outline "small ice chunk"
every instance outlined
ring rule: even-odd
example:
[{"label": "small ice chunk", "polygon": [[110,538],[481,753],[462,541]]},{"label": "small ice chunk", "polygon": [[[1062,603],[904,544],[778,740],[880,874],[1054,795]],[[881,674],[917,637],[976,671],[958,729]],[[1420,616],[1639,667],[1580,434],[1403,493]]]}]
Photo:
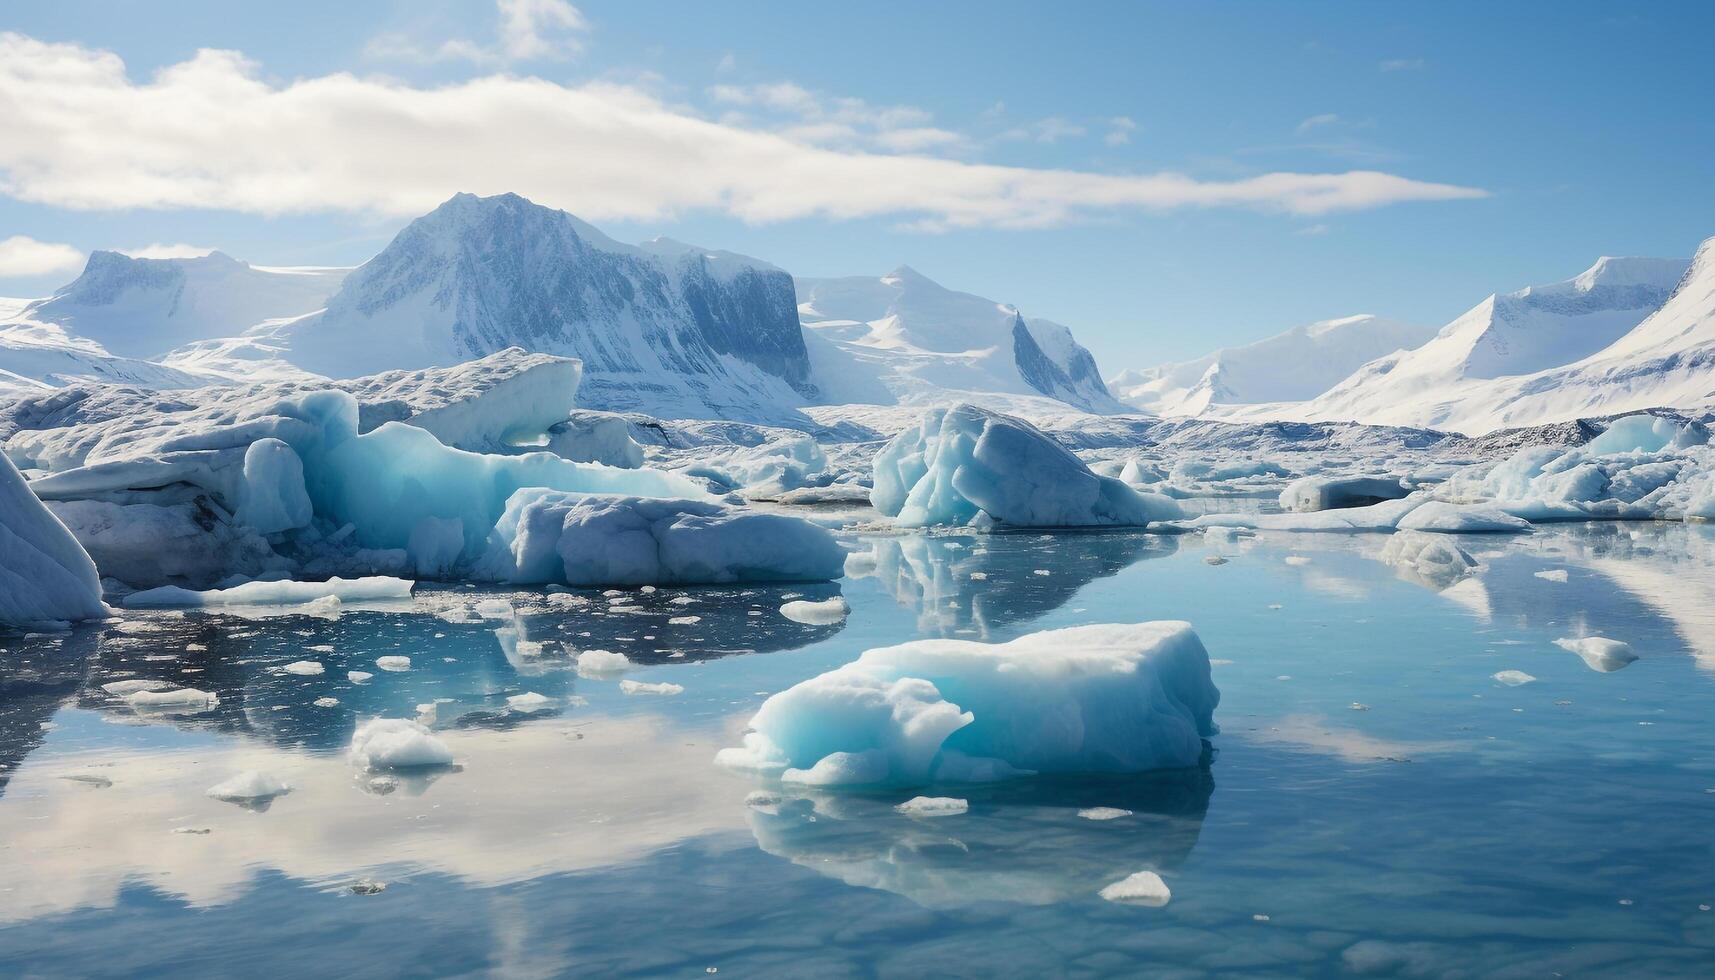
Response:
[{"label": "small ice chunk", "polygon": [[1535,577],[1549,581],[1559,583],[1566,583],[1568,580],[1568,572],[1564,569],[1554,569],[1550,570],[1538,571],[1534,573]]},{"label": "small ice chunk", "polygon": [[1111,902],[1152,907],[1162,907],[1169,903],[1171,893],[1167,885],[1157,873],[1150,871],[1142,871],[1105,887],[1100,892],[1100,897]]},{"label": "small ice chunk", "polygon": [[1225,565],[1230,560],[1220,555],[1206,555],[1203,560],[1207,564],[1213,566]]},{"label": "small ice chunk", "polygon": [[687,616],[670,617],[668,621],[669,625],[694,625],[702,621],[700,616],[691,615]]},{"label": "small ice chunk", "polygon": [[643,682],[627,679],[621,681],[619,685],[621,692],[627,695],[677,695],[683,692],[684,688],[680,685],[667,682]]},{"label": "small ice chunk", "polygon": [[214,694],[191,688],[176,688],[168,690],[140,690],[127,695],[125,699],[132,707],[143,710],[176,711],[199,711],[211,709],[219,704],[219,698]]},{"label": "small ice chunk", "polygon": [[491,598],[478,601],[474,607],[475,614],[486,619],[511,619],[514,615],[514,608],[508,600],[499,598]]},{"label": "small ice chunk", "polygon": [[281,668],[285,673],[301,676],[312,676],[324,674],[324,665],[316,661],[303,660],[290,663]]},{"label": "small ice chunk", "polygon": [[360,684],[366,682],[371,679],[374,675],[369,672],[353,670],[348,672],[347,677],[349,681],[355,684]]},{"label": "small ice chunk", "polygon": [[130,679],[103,684],[102,689],[109,694],[122,697],[138,692],[167,690],[174,686],[170,683],[165,681],[144,679]]},{"label": "small ice chunk", "polygon": [[623,653],[599,649],[592,649],[581,652],[577,657],[576,670],[580,675],[588,677],[598,677],[616,674],[630,669],[634,666],[631,660]]},{"label": "small ice chunk", "polygon": [[324,696],[316,699],[313,703],[316,706],[326,708],[338,706],[339,702],[338,699],[330,696]]},{"label": "small ice chunk", "polygon": [[1095,821],[1107,821],[1132,815],[1133,811],[1114,807],[1099,806],[1079,810],[1077,815],[1082,818]]},{"label": "small ice chunk", "polygon": [[1492,679],[1504,685],[1515,687],[1534,682],[1538,679],[1527,673],[1517,670],[1503,670],[1492,675]]},{"label": "small ice chunk", "polygon": [[916,817],[936,817],[956,815],[967,812],[969,808],[968,801],[959,798],[918,796],[896,806],[895,810],[906,815]]},{"label": "small ice chunk", "polygon": [[1597,636],[1579,638],[1561,638],[1554,641],[1561,648],[1578,654],[1592,670],[1603,672],[1616,671],[1639,659],[1625,642]]},{"label": "small ice chunk", "polygon": [[410,657],[399,655],[388,655],[379,657],[375,661],[376,666],[385,671],[394,672],[410,671],[412,663]]},{"label": "small ice chunk", "polygon": [[1297,555],[1290,555],[1283,558],[1284,563],[1291,566],[1303,566],[1311,564],[1311,560],[1309,557]]},{"label": "small ice chunk", "polygon": [[353,764],[371,770],[413,768],[450,765],[454,760],[450,749],[424,726],[413,720],[376,718],[362,724],[354,733],[350,749],[350,758]]},{"label": "small ice chunk", "polygon": [[536,692],[526,692],[521,694],[510,696],[505,700],[509,709],[521,713],[532,713],[543,710],[553,703],[553,699]]},{"label": "small ice chunk", "polygon": [[290,791],[290,786],[271,774],[257,770],[248,770],[232,777],[207,790],[205,795],[221,801],[247,803],[271,799]]},{"label": "small ice chunk", "polygon": [[822,601],[798,600],[785,603],[780,608],[781,615],[795,622],[811,625],[827,625],[843,621],[850,612],[850,606],[843,597],[837,596]]}]

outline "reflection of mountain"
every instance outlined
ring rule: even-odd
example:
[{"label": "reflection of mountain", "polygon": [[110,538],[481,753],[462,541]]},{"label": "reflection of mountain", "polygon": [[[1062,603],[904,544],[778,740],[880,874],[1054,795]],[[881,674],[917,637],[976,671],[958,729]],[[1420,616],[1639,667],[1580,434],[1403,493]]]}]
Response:
[{"label": "reflection of mountain", "polygon": [[84,681],[86,670],[85,657],[98,641],[97,630],[83,628],[61,637],[8,637],[0,640],[0,797],[5,793],[9,781],[25,758],[40,745],[46,734],[44,726],[61,706],[71,699]]},{"label": "reflection of mountain", "polygon": [[[1209,770],[1162,771],[1120,778],[1040,778],[977,786],[944,787],[937,793],[953,793],[969,800],[969,812],[952,817],[910,818],[893,810],[901,798],[789,791],[778,800],[752,804],[750,824],[761,849],[848,884],[897,893],[928,908],[943,909],[996,900],[1039,905],[1092,896],[1104,886],[1141,870],[1172,871],[1188,857],[1198,838],[1215,785]],[[1079,809],[1098,807],[1131,810],[1132,814],[1102,821],[1079,817]]]},{"label": "reflection of mountain", "polygon": [[[152,720],[182,728],[251,735],[276,743],[327,751],[344,749],[359,719],[372,716],[412,717],[420,704],[436,702],[436,727],[473,727],[506,728],[527,715],[507,710],[506,697],[530,690],[565,703],[578,684],[568,652],[595,649],[619,650],[640,665],[670,664],[797,648],[837,633],[844,625],[812,626],[789,621],[777,613],[787,594],[819,598],[838,593],[834,585],[636,592],[612,598],[593,592],[569,593],[550,605],[541,594],[511,595],[518,614],[506,620],[479,620],[469,613],[467,605],[484,596],[462,590],[424,590],[414,611],[356,611],[332,620],[304,615],[277,616],[264,622],[193,611],[180,616],[156,614],[129,619],[123,629],[91,634],[87,683],[75,691],[79,707],[132,717],[123,699],[104,691],[101,685],[121,680],[156,680],[214,693],[220,702],[204,712],[150,715]],[[320,662],[325,672],[310,677],[284,673],[280,668],[299,659]],[[411,657],[411,670],[391,673],[375,665],[380,656]],[[428,613],[450,607],[462,609],[462,623]],[[346,677],[351,670],[374,675],[358,685]]]},{"label": "reflection of mountain", "polygon": [[1177,537],[1131,532],[1058,533],[1052,556],[1045,555],[1033,534],[977,534],[958,536],[905,536],[870,539],[875,578],[898,603],[919,613],[918,631],[930,635],[974,635],[984,638],[1009,626],[1026,623],[1061,607],[1089,582],[1116,574],[1138,561],[1169,556],[1178,549]]}]

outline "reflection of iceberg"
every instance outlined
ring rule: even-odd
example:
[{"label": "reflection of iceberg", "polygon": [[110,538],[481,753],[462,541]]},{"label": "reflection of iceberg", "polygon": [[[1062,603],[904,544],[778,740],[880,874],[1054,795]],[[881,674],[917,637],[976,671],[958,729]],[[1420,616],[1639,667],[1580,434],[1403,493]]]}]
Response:
[{"label": "reflection of iceberg", "polygon": [[[1171,871],[1185,860],[1196,843],[1215,784],[1208,770],[1187,770],[1119,778],[1033,779],[1002,784],[958,787],[954,794],[969,800],[969,812],[932,821],[916,820],[893,809],[903,796],[797,793],[751,805],[751,829],[762,850],[848,884],[894,892],[928,908],[943,909],[996,900],[1038,905],[1095,896],[1101,888],[1140,870]],[[1109,820],[1080,818],[1080,808],[1112,807],[1133,811],[1130,816]]]},{"label": "reflection of iceberg", "polygon": [[[407,874],[448,874],[474,886],[489,887],[546,875],[623,864],[688,838],[743,828],[732,779],[707,765],[707,749],[659,716],[612,717],[580,730],[575,752],[564,726],[549,720],[505,733],[459,730],[440,732],[464,768],[428,786],[411,774],[356,777],[345,759],[244,740],[170,736],[89,753],[42,750],[11,773],[13,790],[0,800],[0,837],[7,845],[6,889],[0,889],[0,922],[15,922],[82,908],[112,908],[125,890],[143,887],[198,908],[220,905],[242,898],[256,880],[275,872],[306,883],[340,883],[367,873],[395,881]],[[293,788],[264,814],[206,797],[211,772],[268,771]],[[110,782],[92,806],[90,786],[61,777],[97,765]],[[173,834],[176,827],[198,828],[196,833]]]},{"label": "reflection of iceberg", "polygon": [[50,637],[10,637],[0,640],[0,796],[5,793],[8,783],[24,759],[44,740],[47,730],[43,727],[63,705],[74,697],[85,682],[88,670],[85,658],[99,641],[99,629],[83,626],[71,632]]},{"label": "reflection of iceberg", "polygon": [[[483,621],[467,610],[489,593],[421,586],[413,613],[364,611],[331,620],[301,616],[286,629],[280,621],[263,627],[203,611],[147,615],[125,622],[125,630],[86,631],[89,680],[77,693],[77,704],[130,722],[144,715],[101,685],[118,680],[158,681],[176,688],[193,684],[218,700],[196,713],[149,714],[148,720],[187,729],[243,734],[324,751],[343,750],[358,719],[377,716],[410,717],[419,703],[438,702],[437,727],[511,728],[526,715],[507,707],[506,698],[529,688],[565,707],[577,704],[567,650],[613,649],[642,665],[676,664],[731,655],[798,648],[836,634],[844,624],[808,625],[787,620],[776,611],[787,596],[822,599],[839,593],[836,585],[634,591],[613,598],[597,593],[511,593],[507,619]],[[322,674],[302,677],[279,669],[306,656],[324,664]],[[411,657],[410,671],[377,671],[376,658],[395,655]],[[453,620],[428,613],[457,607],[468,614]],[[351,669],[373,674],[364,684],[354,684],[346,677]]]},{"label": "reflection of iceberg", "polygon": [[1178,549],[1177,537],[1130,532],[1095,532],[1058,534],[1049,576],[1036,574],[1046,560],[1033,535],[1011,534],[882,537],[869,541],[869,559],[853,562],[853,571],[873,561],[874,575],[896,602],[918,611],[918,631],[930,635],[975,635],[982,638],[1011,625],[1025,623],[1062,606],[1089,582],[1116,574],[1139,561],[1170,556]]}]

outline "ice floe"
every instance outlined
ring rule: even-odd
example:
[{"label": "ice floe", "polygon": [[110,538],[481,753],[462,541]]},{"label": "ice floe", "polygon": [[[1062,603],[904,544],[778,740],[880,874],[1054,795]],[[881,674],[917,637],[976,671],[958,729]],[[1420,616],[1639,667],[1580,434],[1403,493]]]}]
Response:
[{"label": "ice floe", "polygon": [[783,604],[779,610],[782,615],[795,622],[812,625],[825,625],[840,622],[850,613],[849,603],[842,597],[836,596],[823,601],[795,600]]},{"label": "ice floe", "polygon": [[1636,661],[1638,657],[1625,642],[1598,636],[1589,636],[1580,638],[1561,638],[1554,641],[1557,646],[1577,654],[1593,670],[1600,672],[1611,672],[1616,671]]},{"label": "ice floe", "polygon": [[970,808],[967,800],[958,798],[917,796],[894,807],[900,813],[915,817],[936,817],[957,815],[967,812]]},{"label": "ice floe", "polygon": [[227,802],[250,803],[266,800],[288,793],[292,787],[270,773],[258,770],[248,770],[235,775],[208,789],[206,795],[211,798]]},{"label": "ice floe", "polygon": [[174,586],[163,586],[129,594],[122,600],[127,608],[156,608],[258,605],[301,605],[331,598],[341,603],[378,602],[410,599],[414,581],[383,576],[369,576],[350,580],[336,577],[322,582],[292,581],[253,581],[229,588],[197,591]]},{"label": "ice floe", "polygon": [[1171,896],[1170,890],[1158,873],[1151,871],[1140,871],[1101,889],[1100,897],[1111,902],[1161,908],[1169,903]]}]

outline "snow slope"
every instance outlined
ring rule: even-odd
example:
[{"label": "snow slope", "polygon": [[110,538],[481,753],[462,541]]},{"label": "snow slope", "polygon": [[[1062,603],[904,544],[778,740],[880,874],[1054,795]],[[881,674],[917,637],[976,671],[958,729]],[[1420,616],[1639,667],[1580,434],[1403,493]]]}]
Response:
[{"label": "snow slope", "polygon": [[149,361],[110,355],[96,343],[68,335],[61,326],[46,323],[16,322],[0,325],[0,397],[7,397],[84,381],[92,381],[159,389],[186,388],[206,383],[207,378]]},{"label": "snow slope", "polygon": [[886,276],[797,280],[799,318],[809,333],[832,349],[816,357],[816,379],[830,402],[929,405],[956,403],[968,392],[1045,396],[1095,413],[1124,410],[1109,393],[1089,352],[1076,343],[1067,327],[1045,320],[1023,318],[1014,307],[944,287],[903,265]]},{"label": "snow slope", "polygon": [[584,364],[582,407],[613,411],[641,410],[664,417],[783,417],[815,396],[789,275],[763,262],[661,239],[639,247],[618,243],[572,215],[509,194],[483,198],[461,193],[405,227],[382,252],[352,273],[324,311],[286,324],[276,334],[283,358],[311,372],[341,379],[385,370],[450,366],[509,347],[579,358]]},{"label": "snow slope", "polygon": [[1421,348],[1377,358],[1316,399],[1300,405],[1267,406],[1229,417],[1332,420],[1429,427],[1477,434],[1500,428],[1600,415],[1656,405],[1690,406],[1664,376],[1689,377],[1686,366],[1668,363],[1684,345],[1698,342],[1681,336],[1710,311],[1691,296],[1679,303],[1680,312],[1647,332],[1641,325],[1669,300],[1687,269],[1684,259],[1603,258],[1574,279],[1488,298],[1449,324]]},{"label": "snow slope", "polygon": [[1199,416],[1220,405],[1304,401],[1320,395],[1371,360],[1398,351],[1417,347],[1432,337],[1434,330],[1366,314],[1306,324],[1246,346],[1222,349],[1194,360],[1123,372],[1107,382],[1118,398],[1130,406],[1161,416]]},{"label": "snow slope", "polygon": [[200,340],[234,335],[262,321],[309,313],[322,307],[348,273],[348,269],[255,267],[217,252],[197,258],[141,259],[110,251],[93,251],[82,274],[51,297],[30,302],[14,319],[58,326],[73,337],[95,342],[104,351],[121,357],[154,359],[177,347]]}]

